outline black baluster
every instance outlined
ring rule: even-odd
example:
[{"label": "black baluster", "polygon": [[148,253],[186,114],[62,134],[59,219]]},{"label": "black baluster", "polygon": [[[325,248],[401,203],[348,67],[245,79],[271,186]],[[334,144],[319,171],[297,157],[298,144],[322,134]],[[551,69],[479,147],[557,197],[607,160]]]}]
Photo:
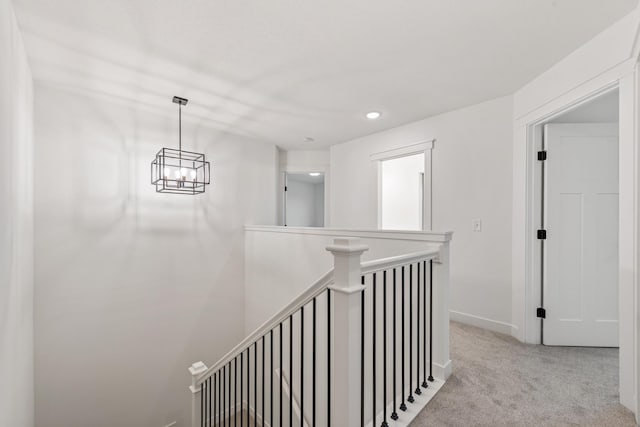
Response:
[{"label": "black baluster", "polygon": [[376,373],[377,369],[376,356],[377,351],[376,344],[376,314],[377,310],[376,303],[376,273],[373,273],[372,296],[372,426],[375,427],[376,419]]},{"label": "black baluster", "polygon": [[430,361],[429,372],[429,376],[428,381],[433,382],[434,380],[432,373],[433,362],[432,351],[433,318],[433,260],[429,260],[430,288],[430,306],[429,313],[430,319],[429,330],[430,328],[429,337],[429,355]]},{"label": "black baluster", "polygon": [[387,393],[387,372],[386,374],[387,366],[387,316],[386,312],[387,308],[386,300],[387,292],[387,275],[386,269],[383,273],[383,421],[381,425],[383,427],[389,427],[386,419]]},{"label": "black baluster", "polygon": [[399,418],[397,413],[396,396],[397,396],[396,387],[397,383],[396,374],[397,369],[396,356],[397,349],[396,344],[396,320],[397,316],[396,311],[396,297],[397,293],[396,288],[396,267],[393,270],[393,347],[392,345],[393,351],[392,350],[393,358],[393,409],[392,413],[390,417],[392,420],[396,420]]},{"label": "black baluster", "polygon": [[422,392],[419,385],[420,383],[420,279],[421,275],[420,264],[418,261],[417,266],[417,276],[416,287],[417,291],[416,308],[416,383],[415,394],[421,396]]},{"label": "black baluster", "polygon": [[250,346],[246,348],[247,356],[247,375],[246,379],[247,399],[247,427],[250,427],[250,422],[251,400],[251,391],[250,384],[251,370]]},{"label": "black baluster", "polygon": [[226,384],[226,366],[223,366],[222,371],[222,404],[221,408],[222,424],[224,427],[225,423],[226,425],[224,408],[226,407],[226,402],[225,398],[226,398],[225,392]]},{"label": "black baluster", "polygon": [[279,425],[284,427],[283,416],[283,375],[284,377],[283,370],[283,321],[279,325],[279,374],[280,372],[279,378],[280,382],[279,405]]},{"label": "black baluster", "polygon": [[301,326],[300,333],[300,382],[300,419],[301,427],[304,427],[304,370],[304,306],[302,306],[300,310],[300,322]]},{"label": "black baluster", "polygon": [[404,398],[405,382],[405,314],[405,266],[402,266],[401,273],[401,341],[401,392],[402,400],[401,398],[400,410],[405,411],[407,409]]},{"label": "black baluster", "polygon": [[218,375],[218,386],[217,390],[218,400],[218,407],[217,411],[218,415],[218,426],[222,425],[221,424],[222,418],[222,407],[223,409],[222,400],[222,392],[221,394],[222,388],[223,372],[219,370]]},{"label": "black baluster", "polygon": [[257,427],[257,409],[258,405],[257,396],[257,347],[257,340],[254,344],[254,397],[254,427]]},{"label": "black baluster", "polygon": [[423,261],[423,378],[422,387],[427,389],[428,385],[427,380],[427,374],[426,363],[427,357],[426,346],[427,341],[426,336],[427,332],[426,331],[427,327],[426,323],[427,313],[426,314],[427,307],[426,300],[427,296],[426,279],[426,261]]},{"label": "black baluster", "polygon": [[213,397],[213,405],[214,407],[216,402],[215,398],[215,394],[212,398],[212,391],[215,393],[215,382],[214,382],[212,387],[212,379],[210,376],[209,381],[209,383],[207,387],[208,393],[208,398],[209,402],[207,414],[209,427],[212,423],[212,419],[214,418],[215,414],[215,407],[213,413],[212,412],[212,399]]},{"label": "black baluster", "polygon": [[[365,426],[364,417],[365,388],[365,380],[364,376],[365,364],[364,358],[365,360],[365,293],[364,288],[361,292],[361,409],[360,407],[361,415],[361,427]],[[365,282],[365,278],[363,275],[361,278],[361,283],[364,287]]]},{"label": "black baluster", "polygon": [[240,353],[240,427],[243,427],[244,418],[243,403],[243,388],[244,380],[243,382],[244,362],[244,351]]},{"label": "black baluster", "polygon": [[316,425],[316,299],[314,297],[312,307],[312,421],[311,425],[314,426]]},{"label": "black baluster", "polygon": [[262,398],[261,407],[262,413],[261,424],[264,425],[265,423],[265,366],[265,334],[262,337],[262,360],[261,358],[262,367],[261,365],[262,370],[261,393]]},{"label": "black baluster", "polygon": [[407,398],[407,402],[414,403],[414,398],[412,392],[412,365],[413,359],[412,355],[413,339],[413,296],[412,298],[413,292],[412,293],[413,283],[413,264],[410,264],[409,267],[409,395]]},{"label": "black baluster", "polygon": [[[215,425],[215,419],[217,412],[217,398],[216,394],[217,386],[218,375],[216,372],[213,376],[213,389],[212,389],[214,394],[213,397],[213,412],[210,411],[208,415],[209,422],[208,423],[210,427],[212,423],[212,418]],[[210,400],[211,398],[211,390],[210,388],[209,395]]]},{"label": "black baluster", "polygon": [[215,409],[211,415],[213,419],[212,423],[214,426],[219,425],[220,400],[220,394],[219,389],[220,391],[221,374],[221,370],[218,370],[215,383],[213,387],[213,391],[215,404]]},{"label": "black baluster", "polygon": [[292,426],[293,424],[293,388],[294,381],[293,380],[293,317],[292,313],[289,317],[289,328],[290,326],[289,335],[289,370],[290,374],[289,395],[289,421],[289,425]]},{"label": "black baluster", "polygon": [[234,427],[237,427],[238,414],[237,397],[238,386],[237,375],[238,368],[237,363],[238,365],[237,355],[234,359],[234,388],[233,386],[234,393],[233,391],[234,397],[234,406],[233,410],[234,416]]},{"label": "black baluster", "polygon": [[273,426],[273,405],[274,387],[273,380],[273,328],[270,331],[270,400],[269,398],[270,404],[270,426]]},{"label": "black baluster", "polygon": [[331,289],[326,289],[327,297],[327,426],[330,427],[331,425],[331,303],[330,305],[331,297],[330,299]]},{"label": "black baluster", "polygon": [[200,386],[200,390],[201,408],[201,427],[204,427],[204,408],[205,402],[204,397],[205,389],[204,384],[203,382]]}]

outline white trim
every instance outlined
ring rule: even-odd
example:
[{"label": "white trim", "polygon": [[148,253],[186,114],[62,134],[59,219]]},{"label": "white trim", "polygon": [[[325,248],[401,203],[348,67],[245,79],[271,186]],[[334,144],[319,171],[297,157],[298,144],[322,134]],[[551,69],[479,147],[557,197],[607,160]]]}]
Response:
[{"label": "white trim", "polygon": [[372,153],[370,156],[371,161],[388,160],[398,158],[410,155],[424,153],[424,152],[432,150],[434,145],[435,139],[430,139],[421,142],[397,148],[376,153]]},{"label": "white trim", "polygon": [[564,92],[558,94],[553,98],[541,104],[529,111],[521,114],[515,118],[515,127],[526,125],[549,120],[553,115],[564,112],[568,106],[585,101],[583,100],[591,97],[596,93],[605,89],[612,84],[617,85],[620,76],[632,72],[636,61],[629,59],[612,66],[582,83]]},{"label": "white trim", "polygon": [[509,323],[486,318],[466,313],[453,310],[449,310],[450,316],[450,320],[466,324],[496,332],[508,335],[511,335],[514,328],[517,329],[517,327]]},{"label": "white trim", "polygon": [[276,226],[254,225],[246,225],[244,231],[255,232],[266,232],[311,235],[320,235],[338,237],[342,237],[346,236],[351,237],[402,240],[432,242],[441,243],[450,241],[453,233],[452,231],[437,232],[433,231],[384,230],[370,229],[351,229],[331,228],[309,227],[288,227]]},{"label": "white trim", "polygon": [[434,140],[431,144],[431,149],[425,150],[424,155],[424,168],[423,193],[423,230],[432,230],[433,226],[433,156],[432,151]]}]

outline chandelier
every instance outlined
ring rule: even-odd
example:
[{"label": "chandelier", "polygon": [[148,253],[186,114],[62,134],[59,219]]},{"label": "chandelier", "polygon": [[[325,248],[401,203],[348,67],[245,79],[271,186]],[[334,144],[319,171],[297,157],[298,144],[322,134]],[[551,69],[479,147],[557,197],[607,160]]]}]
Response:
[{"label": "chandelier", "polygon": [[182,106],[186,105],[188,100],[174,95],[173,102],[179,104],[179,145],[178,149],[170,148],[163,148],[157,153],[155,158],[151,163],[151,183],[155,186],[156,192],[176,194],[188,194],[193,195],[205,192],[205,186],[210,184],[210,163],[205,160],[205,154],[182,150],[181,125],[181,115]]}]

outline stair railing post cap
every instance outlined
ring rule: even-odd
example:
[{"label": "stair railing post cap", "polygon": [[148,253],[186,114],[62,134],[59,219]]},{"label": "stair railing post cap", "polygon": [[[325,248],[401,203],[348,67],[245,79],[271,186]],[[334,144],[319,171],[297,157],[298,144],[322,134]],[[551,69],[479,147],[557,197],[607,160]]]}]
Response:
[{"label": "stair railing post cap", "polygon": [[334,244],[326,247],[326,250],[335,253],[350,253],[348,254],[360,253],[360,254],[368,250],[370,248],[365,244],[363,244],[360,238],[356,237],[340,237],[334,239]]},{"label": "stair railing post cap", "polygon": [[208,369],[206,365],[201,361],[200,361],[193,363],[189,368],[190,373],[195,376],[200,374]]}]

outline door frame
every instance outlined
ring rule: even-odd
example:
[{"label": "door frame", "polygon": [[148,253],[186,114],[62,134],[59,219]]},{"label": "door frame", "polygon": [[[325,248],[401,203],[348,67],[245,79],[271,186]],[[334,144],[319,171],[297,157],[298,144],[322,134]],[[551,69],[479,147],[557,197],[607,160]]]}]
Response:
[{"label": "door frame", "polygon": [[281,171],[279,179],[280,183],[278,186],[280,189],[279,193],[282,200],[281,204],[282,210],[279,221],[282,226],[287,226],[287,197],[288,175],[305,174],[316,172],[321,173],[324,179],[324,205],[323,209],[324,213],[324,224],[322,228],[327,227],[327,222],[328,208],[327,204],[328,198],[328,172],[323,168],[318,169],[306,168],[286,168]]},{"label": "door frame", "polygon": [[619,240],[619,341],[620,345],[619,390],[621,403],[635,413],[640,395],[637,391],[640,378],[638,363],[640,332],[638,325],[638,244],[638,200],[640,195],[637,183],[638,177],[638,113],[638,81],[637,58],[624,62],[567,92],[561,93],[557,97],[515,120],[514,125],[514,181],[513,230],[512,335],[521,341],[540,345],[540,322],[535,313],[540,300],[540,253],[535,233],[540,223],[540,192],[536,186],[540,183],[536,152],[541,138],[541,124],[569,110],[577,107],[616,88],[619,90],[619,179],[620,195]]}]

